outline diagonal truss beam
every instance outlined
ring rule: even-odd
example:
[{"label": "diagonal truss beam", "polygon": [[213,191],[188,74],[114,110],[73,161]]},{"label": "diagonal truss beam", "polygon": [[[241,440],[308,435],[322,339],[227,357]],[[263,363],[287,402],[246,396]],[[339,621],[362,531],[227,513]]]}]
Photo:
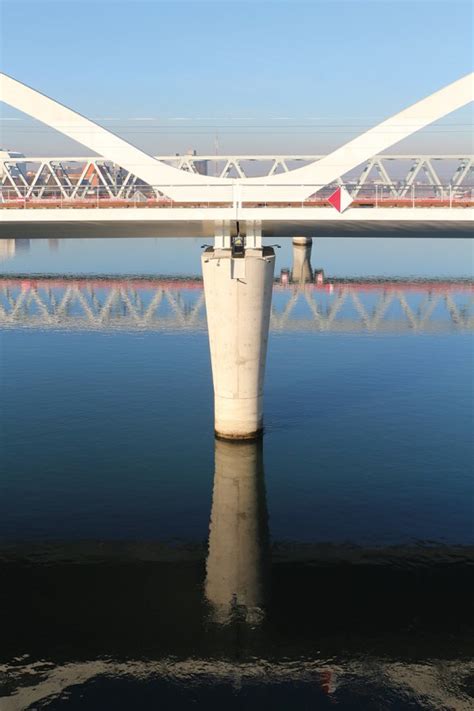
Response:
[{"label": "diagonal truss beam", "polygon": [[189,202],[202,201],[216,202],[231,201],[237,206],[241,201],[304,200],[374,156],[426,126],[474,100],[474,73],[465,76],[386,120],[319,160],[301,168],[260,178],[244,178],[237,160],[235,165],[239,178],[225,180],[178,169],[154,158],[87,118],[8,76],[0,72],[0,100],[32,116],[127,170],[131,173],[171,198]]},{"label": "diagonal truss beam", "polygon": [[[0,158],[0,199],[9,200],[15,195],[19,198],[34,199],[44,197],[54,197],[59,192],[65,199],[86,198],[94,186],[94,179],[102,195],[120,199],[131,199],[139,189],[147,198],[160,199],[160,192],[141,181],[131,173],[103,159],[84,157],[25,157]],[[469,177],[474,171],[473,156],[447,155],[403,155],[383,154],[372,158],[357,172],[344,176],[344,183],[354,199],[361,195],[373,196],[376,185],[386,190],[380,197],[405,197],[416,183],[421,173],[425,174],[426,182],[421,185],[429,190],[422,193],[425,197],[438,196],[444,192],[456,198],[462,189],[468,190],[474,187]],[[227,166],[238,160],[243,177],[246,178],[246,162],[261,175],[274,175],[276,165],[286,165],[291,162],[302,161],[308,163],[319,159],[323,156],[287,156],[256,155],[252,156],[219,156],[219,160]],[[185,169],[192,173],[196,172],[195,163],[209,162],[209,156],[187,156]],[[166,162],[176,161],[175,156],[159,156],[159,160]]]},{"label": "diagonal truss beam", "polygon": [[[0,100],[46,124],[102,156],[116,163],[151,185],[164,185],[171,186],[190,185],[190,174],[162,163],[108,130],[52,99],[5,74],[0,72]],[[218,186],[221,181],[206,176],[192,175],[192,186],[204,185],[207,187],[214,183]],[[172,198],[172,188],[168,192]]]},{"label": "diagonal truss beam", "polygon": [[[304,199],[366,161],[435,121],[464,106],[474,100],[474,73],[470,73],[386,120],[316,162],[283,175],[275,175],[270,179],[259,179],[252,181],[254,185],[249,195],[245,194],[246,199],[260,199],[256,185],[264,182],[273,186],[299,183],[299,187],[287,189],[288,198],[299,200]],[[317,186],[308,192],[308,185]]]}]

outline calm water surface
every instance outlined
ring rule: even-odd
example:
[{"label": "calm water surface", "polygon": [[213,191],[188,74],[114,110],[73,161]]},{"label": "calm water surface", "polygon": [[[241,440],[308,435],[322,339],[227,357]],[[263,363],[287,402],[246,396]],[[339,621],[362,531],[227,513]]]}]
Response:
[{"label": "calm water surface", "polygon": [[[197,240],[73,240],[3,241],[0,252],[1,461],[0,536],[1,586],[0,709],[75,709],[228,708],[472,709],[474,684],[472,648],[473,483],[473,327],[472,243],[467,240],[314,240],[311,266],[320,274],[318,285],[275,284],[265,390],[265,435],[262,443],[230,444],[213,440],[211,375]],[[285,240],[277,254],[276,276],[292,263],[291,241]]]}]

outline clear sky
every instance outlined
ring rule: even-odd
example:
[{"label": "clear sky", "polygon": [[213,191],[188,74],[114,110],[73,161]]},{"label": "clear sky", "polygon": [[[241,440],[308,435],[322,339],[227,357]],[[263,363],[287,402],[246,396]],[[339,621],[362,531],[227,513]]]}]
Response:
[{"label": "clear sky", "polygon": [[[196,148],[198,152],[218,152],[294,152],[325,153],[373,124],[473,70],[473,0],[252,0],[189,1],[125,0],[0,0],[0,64],[5,72],[90,117],[152,153],[174,153]],[[86,151],[2,104],[0,145],[32,154]],[[472,152],[472,107],[454,113],[396,148],[400,151],[439,152]]]}]

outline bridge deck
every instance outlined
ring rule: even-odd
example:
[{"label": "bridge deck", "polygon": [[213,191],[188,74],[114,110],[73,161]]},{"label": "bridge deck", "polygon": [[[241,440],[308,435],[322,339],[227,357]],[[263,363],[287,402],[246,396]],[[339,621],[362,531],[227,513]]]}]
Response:
[{"label": "bridge deck", "polygon": [[234,223],[237,217],[245,227],[246,222],[261,223],[262,236],[287,237],[296,234],[311,236],[338,237],[411,237],[415,236],[438,237],[472,237],[474,233],[474,208],[424,207],[362,207],[350,208],[342,214],[325,207],[266,207],[256,208],[214,207],[172,207],[165,209],[140,207],[118,209],[108,207],[64,208],[39,210],[19,209],[0,210],[0,237],[51,237],[60,233],[60,237],[99,236],[207,237],[214,237],[216,223],[226,219]]}]

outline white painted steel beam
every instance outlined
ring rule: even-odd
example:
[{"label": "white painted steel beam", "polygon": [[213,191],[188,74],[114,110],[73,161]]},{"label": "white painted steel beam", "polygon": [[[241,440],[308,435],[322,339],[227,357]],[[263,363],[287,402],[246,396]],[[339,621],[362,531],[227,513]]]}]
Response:
[{"label": "white painted steel beam", "polygon": [[[158,187],[150,187],[131,173],[103,158],[70,157],[40,157],[0,158],[0,193],[4,187],[3,198],[7,199],[9,190],[13,190],[18,197],[37,198],[44,194],[44,186],[51,185],[47,173],[56,173],[58,187],[63,197],[84,198],[91,185],[91,177],[96,176],[110,197],[129,198],[139,189],[150,197],[159,198],[160,194]],[[445,155],[401,155],[383,154],[372,158],[363,165],[359,172],[349,174],[336,181],[345,184],[354,198],[375,188],[373,177],[375,171],[378,185],[388,188],[387,195],[404,197],[422,169],[428,178],[428,185],[434,187],[433,194],[437,195],[441,189],[474,187],[469,181],[473,168],[473,156]],[[271,176],[278,165],[284,165],[288,173],[287,162],[320,160],[322,156],[288,156],[284,157],[257,155],[252,157],[220,156],[219,160],[225,164],[221,174],[226,172],[226,167],[238,161],[243,177],[247,177],[243,161],[249,161],[262,173]],[[190,173],[195,173],[194,163],[208,160],[207,156],[191,156],[186,159]],[[445,163],[444,186],[439,175],[439,167]],[[175,156],[161,156],[160,161],[175,162]],[[40,179],[43,171],[47,180]],[[409,168],[403,166],[408,160]],[[406,171],[404,175],[400,172],[402,168]],[[49,189],[50,197],[55,194]],[[434,162],[438,168],[438,173],[434,167]]]},{"label": "white painted steel beam", "polygon": [[309,192],[307,185],[325,186],[369,159],[437,120],[473,101],[474,101],[474,73],[470,73],[386,120],[314,163],[294,170],[287,174],[274,175],[270,178],[252,180],[252,187],[245,186],[243,196],[247,200],[256,200],[263,198],[257,187],[265,186],[264,198],[268,200],[277,194],[276,185],[284,185],[285,192],[280,191],[280,195],[284,194],[287,199],[304,200],[319,189]]},{"label": "white painted steel beam", "polygon": [[[234,195],[239,194],[239,201],[302,201],[363,163],[424,127],[474,100],[474,73],[467,75],[400,112],[328,155],[303,167],[283,173],[276,172],[263,178],[244,178],[238,158],[234,159],[233,166],[239,175],[238,179],[222,179],[178,169],[154,158],[85,117],[8,76],[0,73],[0,100],[28,114],[86,146],[104,158],[113,161],[151,186],[163,188],[162,192],[175,200],[187,202],[235,202]],[[233,185],[239,186],[236,192]]]},{"label": "white painted steel beam", "polygon": [[[0,100],[46,124],[102,156],[116,163],[151,185],[166,185],[168,195],[177,199],[207,199],[212,195],[214,200],[219,201],[228,199],[228,188],[219,187],[222,182],[214,178],[195,174],[190,181],[189,173],[176,169],[157,160],[116,135],[67,107],[5,74],[0,72]],[[205,186],[205,195],[200,197],[199,188]],[[209,193],[212,184],[214,189]],[[190,192],[190,182],[193,188]]]}]

